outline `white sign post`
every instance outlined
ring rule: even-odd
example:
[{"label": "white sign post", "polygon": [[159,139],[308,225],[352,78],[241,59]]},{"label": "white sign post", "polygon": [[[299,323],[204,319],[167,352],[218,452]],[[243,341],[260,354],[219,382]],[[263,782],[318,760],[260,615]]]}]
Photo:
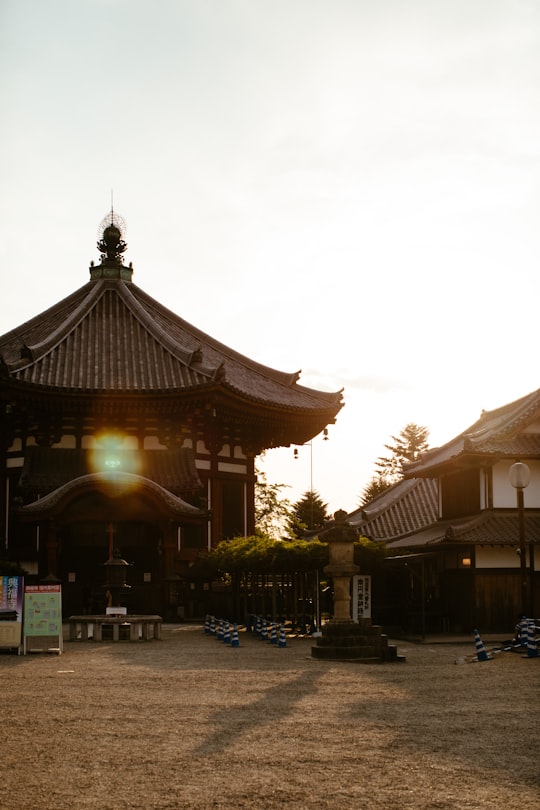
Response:
[{"label": "white sign post", "polygon": [[364,618],[371,618],[371,576],[367,575],[357,575],[352,577],[352,617],[354,621]]}]

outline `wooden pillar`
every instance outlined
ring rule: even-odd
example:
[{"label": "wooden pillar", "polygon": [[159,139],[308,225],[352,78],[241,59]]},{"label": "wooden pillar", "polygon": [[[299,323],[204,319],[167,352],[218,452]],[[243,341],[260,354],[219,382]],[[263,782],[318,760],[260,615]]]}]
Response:
[{"label": "wooden pillar", "polygon": [[52,521],[47,524],[46,548],[47,558],[47,577],[57,577],[58,567],[58,550],[59,546],[57,532],[57,525]]},{"label": "wooden pillar", "polygon": [[212,516],[211,525],[211,544],[212,548],[216,547],[219,542],[223,539],[222,522],[223,518],[222,503],[223,494],[222,493],[221,481],[214,477],[211,481],[211,502],[210,507]]},{"label": "wooden pillar", "polygon": [[177,523],[174,521],[170,521],[162,528],[163,536],[163,543],[162,547],[163,551],[162,574],[164,578],[170,578],[174,575],[176,566],[175,562],[177,547]]},{"label": "wooden pillar", "polygon": [[248,476],[244,490],[246,522],[246,536],[252,536],[255,532],[255,483],[256,479],[255,472],[255,461],[252,455],[247,458],[247,472]]},{"label": "wooden pillar", "polygon": [[[0,526],[1,538],[0,540],[2,549],[7,549],[9,544],[9,499],[10,495],[9,490],[10,480],[5,470],[2,470],[2,474],[0,476]],[[5,456],[1,462],[5,465]]]}]

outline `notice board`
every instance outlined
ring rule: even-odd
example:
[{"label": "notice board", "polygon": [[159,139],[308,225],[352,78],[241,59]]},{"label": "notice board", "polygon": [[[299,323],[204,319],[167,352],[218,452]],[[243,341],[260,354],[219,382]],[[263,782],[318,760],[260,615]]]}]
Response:
[{"label": "notice board", "polygon": [[0,648],[20,648],[22,641],[23,592],[24,580],[19,576],[1,575],[0,580]]},{"label": "notice board", "polygon": [[38,637],[55,637],[57,641],[57,650],[62,651],[62,623],[61,600],[61,587],[59,583],[54,585],[27,585],[24,589],[24,623],[23,627],[24,645],[24,650],[26,654],[27,639]]}]

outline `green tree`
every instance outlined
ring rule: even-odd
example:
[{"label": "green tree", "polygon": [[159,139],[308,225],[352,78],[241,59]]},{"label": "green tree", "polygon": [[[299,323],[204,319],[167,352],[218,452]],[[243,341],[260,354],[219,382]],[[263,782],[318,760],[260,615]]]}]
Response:
[{"label": "green tree", "polygon": [[[200,556],[191,569],[201,576],[211,577],[232,575],[247,572],[269,574],[275,572],[285,573],[304,572],[316,570],[322,572],[329,559],[328,544],[318,539],[309,542],[298,538],[284,541],[277,540],[261,535],[247,537],[237,537],[221,541],[214,549]],[[380,567],[386,553],[384,544],[360,536],[354,545],[354,562],[360,565],[363,573],[371,573]]]},{"label": "green tree", "polygon": [[420,455],[428,449],[428,440],[429,430],[414,423],[408,423],[397,436],[391,436],[392,444],[384,444],[385,448],[389,451],[391,455],[379,457],[375,465],[377,475],[385,479],[392,485],[403,477],[404,469],[407,463],[417,460]]},{"label": "green tree", "polygon": [[291,515],[291,505],[289,500],[280,497],[281,491],[288,485],[282,484],[268,484],[266,473],[256,467],[255,502],[255,524],[257,533],[266,535],[275,539],[282,537],[285,532],[287,523]]},{"label": "green tree", "polygon": [[301,538],[309,531],[315,531],[323,528],[325,520],[329,519],[327,504],[323,502],[319,494],[315,491],[308,491],[292,506],[290,516],[287,522],[287,528],[292,537]]},{"label": "green tree", "polygon": [[379,495],[391,486],[391,482],[386,477],[381,474],[378,474],[373,476],[365,487],[360,496],[359,505],[361,507],[366,505],[372,501]]}]

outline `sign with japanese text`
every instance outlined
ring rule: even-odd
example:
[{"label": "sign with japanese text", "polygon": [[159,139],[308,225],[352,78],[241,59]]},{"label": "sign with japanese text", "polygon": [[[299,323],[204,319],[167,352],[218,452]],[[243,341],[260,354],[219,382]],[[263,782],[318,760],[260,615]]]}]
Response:
[{"label": "sign with japanese text", "polygon": [[23,601],[23,578],[18,576],[5,576],[0,576],[0,647],[5,648],[19,647],[21,643],[22,631]]},{"label": "sign with japanese text", "polygon": [[371,618],[371,576],[365,575],[353,576],[352,616],[353,620],[357,621],[362,618]]},{"label": "sign with japanese text", "polygon": [[47,636],[61,636],[62,632],[61,599],[61,585],[47,585],[25,586],[24,591],[24,637]]}]

